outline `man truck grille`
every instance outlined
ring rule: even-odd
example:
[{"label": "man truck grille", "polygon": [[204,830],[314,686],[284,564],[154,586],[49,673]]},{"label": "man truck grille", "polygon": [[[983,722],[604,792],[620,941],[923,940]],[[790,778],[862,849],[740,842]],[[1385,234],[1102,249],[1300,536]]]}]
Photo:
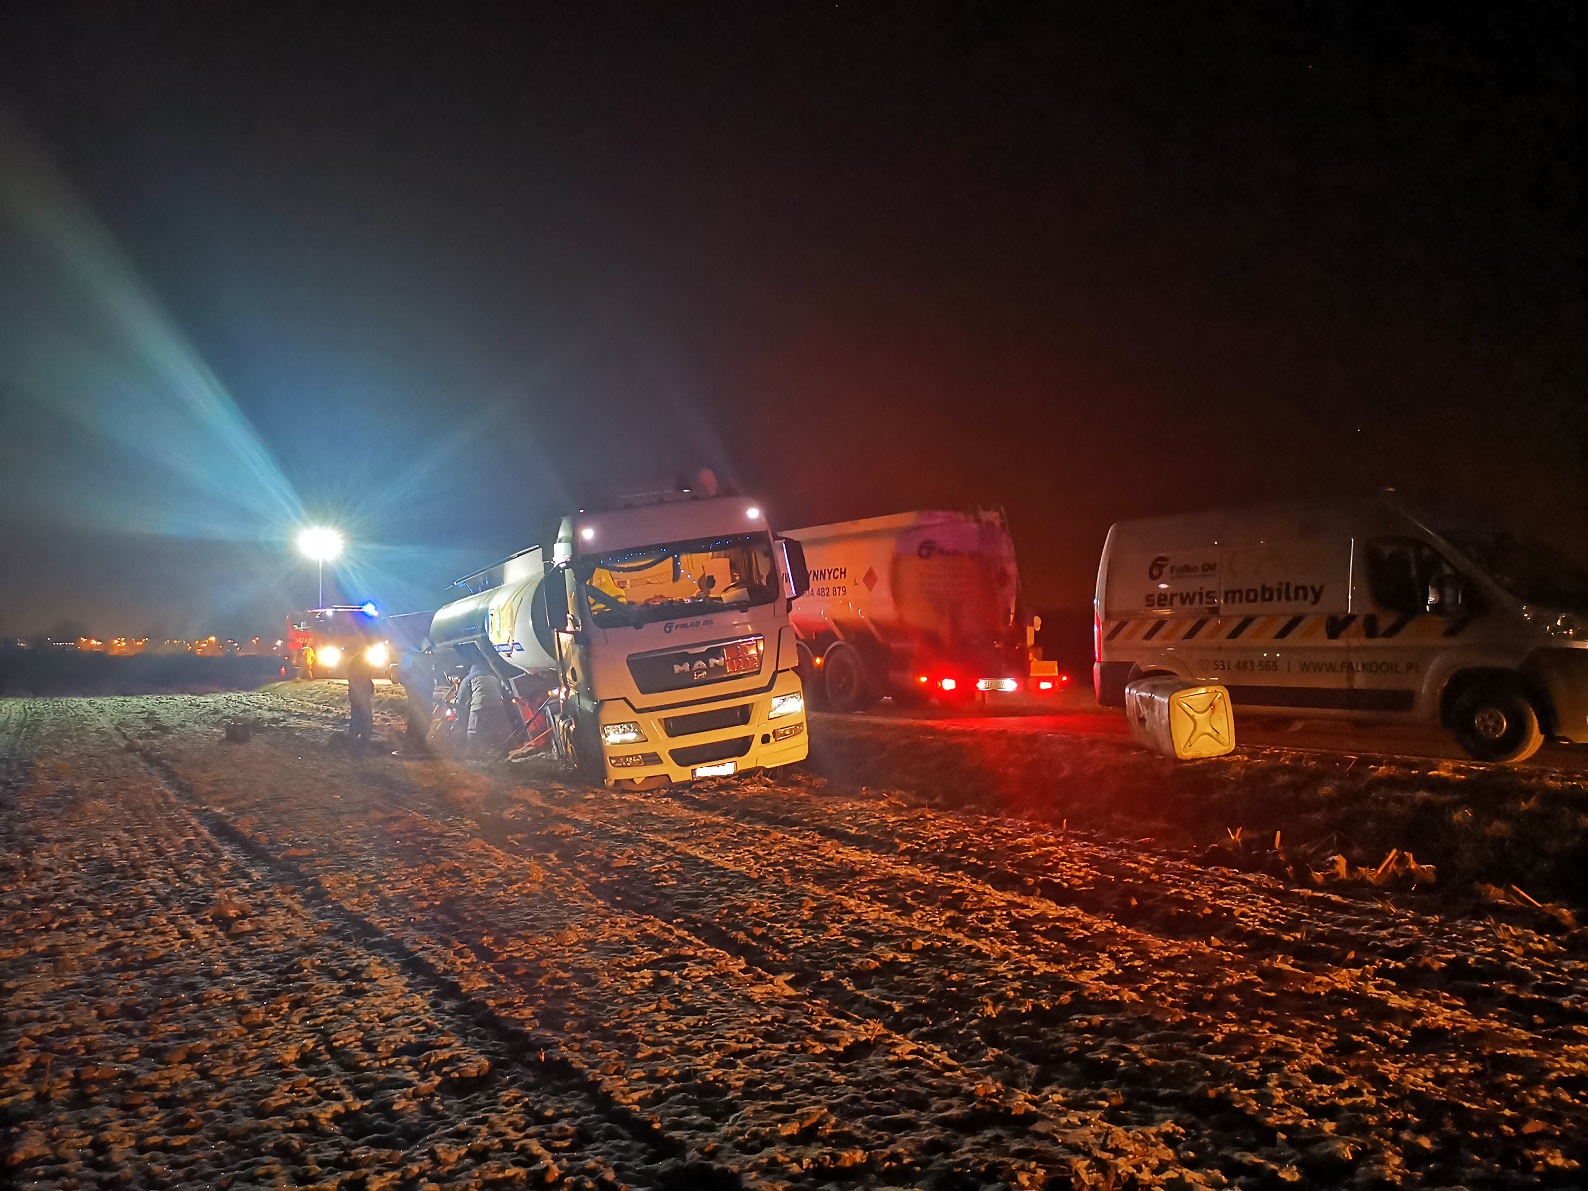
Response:
[{"label": "man truck grille", "polygon": [[705,712],[663,718],[664,730],[669,737],[680,737],[749,724],[752,708],[749,703],[735,707],[718,709]]},{"label": "man truck grille", "polygon": [[764,642],[762,637],[755,636],[689,649],[631,656],[627,663],[639,691],[645,694],[684,689],[757,674],[761,671]]},{"label": "man truck grille", "polygon": [[749,751],[753,737],[747,736],[739,738],[674,749],[669,754],[674,764],[683,767],[692,767],[741,757]]}]

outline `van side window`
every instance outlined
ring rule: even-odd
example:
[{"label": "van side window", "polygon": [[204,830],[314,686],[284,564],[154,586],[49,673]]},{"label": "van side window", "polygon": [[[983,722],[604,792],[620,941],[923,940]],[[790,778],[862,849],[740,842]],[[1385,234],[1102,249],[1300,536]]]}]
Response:
[{"label": "van side window", "polygon": [[1436,550],[1425,542],[1411,538],[1392,537],[1371,540],[1365,546],[1368,580],[1374,602],[1385,610],[1403,614],[1428,613],[1449,614],[1455,610],[1446,606],[1451,600],[1451,595],[1464,589],[1460,573]]}]

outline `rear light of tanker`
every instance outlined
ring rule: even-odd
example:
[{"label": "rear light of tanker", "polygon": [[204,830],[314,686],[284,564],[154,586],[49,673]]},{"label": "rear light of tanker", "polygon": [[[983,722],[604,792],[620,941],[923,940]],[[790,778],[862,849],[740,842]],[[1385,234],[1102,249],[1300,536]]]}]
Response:
[{"label": "rear light of tanker", "polygon": [[957,681],[951,677],[946,677],[939,680],[938,685],[944,692],[951,692],[955,690],[957,686]]}]

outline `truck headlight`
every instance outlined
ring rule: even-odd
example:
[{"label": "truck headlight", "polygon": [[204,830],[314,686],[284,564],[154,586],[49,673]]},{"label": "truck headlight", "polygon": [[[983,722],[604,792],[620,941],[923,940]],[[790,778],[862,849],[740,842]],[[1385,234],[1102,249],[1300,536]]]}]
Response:
[{"label": "truck headlight", "polygon": [[340,648],[334,645],[327,645],[319,651],[318,658],[326,667],[335,667],[342,661],[342,652]]},{"label": "truck headlight", "polygon": [[622,745],[646,742],[647,738],[638,722],[624,722],[601,726],[601,732],[604,743],[610,746]]},{"label": "truck headlight", "polygon": [[367,662],[375,668],[382,668],[386,666],[389,660],[389,651],[385,643],[377,642],[367,648],[364,655]]},{"label": "truck headlight", "polygon": [[769,720],[802,713],[805,709],[802,693],[793,693],[774,697],[771,702],[768,716]]}]

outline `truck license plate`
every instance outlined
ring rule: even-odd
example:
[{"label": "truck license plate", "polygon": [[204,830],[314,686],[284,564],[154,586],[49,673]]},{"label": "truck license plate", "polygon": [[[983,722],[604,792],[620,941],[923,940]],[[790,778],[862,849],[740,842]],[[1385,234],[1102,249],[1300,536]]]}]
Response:
[{"label": "truck license plate", "polygon": [[736,761],[728,761],[723,763],[698,766],[693,769],[693,776],[697,778],[730,775],[736,772]]}]

